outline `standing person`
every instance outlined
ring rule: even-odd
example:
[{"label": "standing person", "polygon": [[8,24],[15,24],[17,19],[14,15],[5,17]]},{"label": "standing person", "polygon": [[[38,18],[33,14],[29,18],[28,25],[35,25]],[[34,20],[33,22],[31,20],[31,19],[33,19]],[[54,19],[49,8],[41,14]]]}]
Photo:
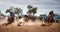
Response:
[{"label": "standing person", "polygon": [[43,16],[39,16],[39,17],[42,22],[44,17]]}]

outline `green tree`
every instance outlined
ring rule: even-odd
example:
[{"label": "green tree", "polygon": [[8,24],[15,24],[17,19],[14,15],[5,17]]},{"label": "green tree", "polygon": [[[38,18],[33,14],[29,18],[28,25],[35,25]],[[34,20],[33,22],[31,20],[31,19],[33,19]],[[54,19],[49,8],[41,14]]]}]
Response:
[{"label": "green tree", "polygon": [[37,14],[37,7],[34,7],[30,5],[28,5],[27,8],[28,8],[28,12],[26,13],[33,13],[33,17],[36,12]]},{"label": "green tree", "polygon": [[6,10],[6,13],[9,13],[15,8],[11,6],[10,8]]},{"label": "green tree", "polygon": [[22,15],[22,9],[20,8],[15,8],[15,14],[19,15],[17,16]]},{"label": "green tree", "polygon": [[16,13],[19,17],[20,13],[22,16],[22,10],[23,9],[19,8],[15,7],[17,8],[11,7],[5,11],[7,12],[5,13],[11,13],[9,12],[13,11],[15,15]]},{"label": "green tree", "polygon": [[30,10],[34,7],[30,5],[29,5],[26,7]]}]

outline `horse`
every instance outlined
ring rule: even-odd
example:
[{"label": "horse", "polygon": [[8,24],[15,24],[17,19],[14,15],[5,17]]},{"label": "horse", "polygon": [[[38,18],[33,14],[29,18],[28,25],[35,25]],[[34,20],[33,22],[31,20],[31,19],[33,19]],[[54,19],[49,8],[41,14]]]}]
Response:
[{"label": "horse", "polygon": [[54,16],[53,15],[49,15],[45,20],[46,23],[53,23],[54,21]]}]

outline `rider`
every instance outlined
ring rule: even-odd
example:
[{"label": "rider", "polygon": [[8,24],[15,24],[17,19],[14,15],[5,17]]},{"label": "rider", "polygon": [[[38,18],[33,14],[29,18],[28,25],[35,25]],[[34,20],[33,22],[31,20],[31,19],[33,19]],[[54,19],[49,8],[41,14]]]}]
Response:
[{"label": "rider", "polygon": [[49,18],[51,19],[49,19],[51,23],[54,22],[54,14],[53,10],[49,12]]}]

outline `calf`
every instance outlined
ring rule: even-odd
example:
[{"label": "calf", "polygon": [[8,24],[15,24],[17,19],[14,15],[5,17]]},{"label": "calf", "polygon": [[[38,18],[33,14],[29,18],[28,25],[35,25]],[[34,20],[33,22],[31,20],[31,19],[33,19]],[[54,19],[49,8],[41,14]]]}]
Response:
[{"label": "calf", "polygon": [[19,19],[18,24],[18,26],[24,25],[25,22],[29,22],[27,21],[29,20],[27,15],[26,14],[23,18]]}]

